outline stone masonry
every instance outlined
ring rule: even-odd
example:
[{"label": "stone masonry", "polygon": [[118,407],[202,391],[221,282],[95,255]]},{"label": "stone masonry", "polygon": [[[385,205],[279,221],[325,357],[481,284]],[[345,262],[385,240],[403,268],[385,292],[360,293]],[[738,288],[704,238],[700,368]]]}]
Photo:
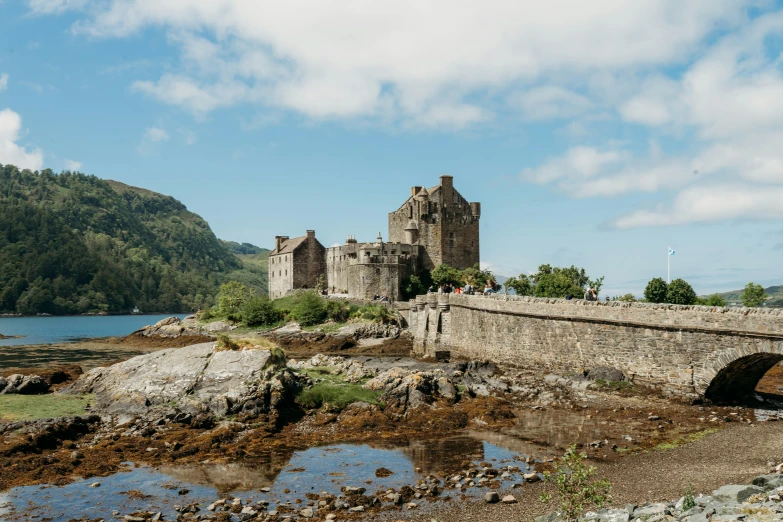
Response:
[{"label": "stone masonry", "polygon": [[463,270],[479,263],[479,237],[480,203],[470,203],[454,188],[452,176],[443,175],[438,186],[427,189],[420,186],[412,187],[411,195],[398,210],[389,214],[389,240],[385,242],[380,234],[375,242],[359,242],[351,235],[344,245],[325,248],[315,240],[314,232],[309,231],[307,236],[293,239],[277,236],[275,249],[270,253],[269,276],[270,298],[281,297],[294,290],[314,287],[319,277],[324,276],[328,293],[348,295],[353,298],[366,299],[385,295],[392,301],[400,299],[403,281],[413,275],[418,275],[441,264],[447,264]]},{"label": "stone masonry", "polygon": [[704,398],[729,402],[753,395],[756,382],[774,365],[783,359],[783,310],[708,307],[637,303],[572,301],[510,296],[475,296],[429,294],[411,301],[407,319],[415,340],[414,350],[419,354],[433,356],[436,350],[450,350],[453,355],[473,359],[486,359],[505,364],[539,368],[546,371],[572,374],[600,366],[611,366],[619,369],[635,383],[660,388],[671,394],[691,399]]}]

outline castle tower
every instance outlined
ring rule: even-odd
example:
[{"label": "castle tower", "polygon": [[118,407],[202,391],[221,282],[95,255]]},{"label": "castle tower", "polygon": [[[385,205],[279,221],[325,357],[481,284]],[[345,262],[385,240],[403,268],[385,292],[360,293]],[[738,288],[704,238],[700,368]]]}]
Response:
[{"label": "castle tower", "polygon": [[423,268],[430,270],[441,264],[446,264],[461,269],[467,268],[479,263],[480,258],[479,237],[480,203],[470,203],[454,188],[452,175],[442,175],[438,186],[429,189],[419,186],[412,187],[410,197],[398,210],[389,214],[389,241],[423,246]]}]

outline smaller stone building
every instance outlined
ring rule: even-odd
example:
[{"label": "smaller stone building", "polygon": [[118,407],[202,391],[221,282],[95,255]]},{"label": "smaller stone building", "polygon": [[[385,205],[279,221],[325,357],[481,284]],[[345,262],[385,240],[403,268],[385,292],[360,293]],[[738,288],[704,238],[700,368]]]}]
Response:
[{"label": "smaller stone building", "polygon": [[269,279],[269,293],[271,298],[278,298],[284,296],[294,289],[311,289],[316,287],[318,280],[326,271],[326,248],[315,238],[315,231],[309,229],[304,236],[291,239],[287,236],[276,236],[275,248],[270,252],[268,269]]},{"label": "smaller stone building", "polygon": [[390,300],[399,300],[402,283],[406,277],[419,273],[421,246],[399,243],[384,243],[380,233],[375,243],[358,243],[354,237],[350,236],[344,245],[326,248],[327,289],[330,294],[346,294],[352,297],[363,299],[372,299],[376,296],[386,295]]}]

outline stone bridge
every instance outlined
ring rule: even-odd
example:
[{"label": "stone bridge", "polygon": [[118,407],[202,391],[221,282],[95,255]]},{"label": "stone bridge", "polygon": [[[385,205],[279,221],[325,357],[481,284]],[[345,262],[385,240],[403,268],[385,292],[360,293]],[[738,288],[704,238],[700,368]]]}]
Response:
[{"label": "stone bridge", "polygon": [[498,295],[494,296],[441,295],[431,294],[416,297],[403,312],[415,337],[414,348],[419,355],[434,356],[436,351],[447,350],[454,356],[488,360],[513,366],[534,367],[557,373],[571,374],[602,366],[611,366],[622,370],[632,382],[663,389],[667,393],[689,399],[707,399],[717,402],[740,402],[754,395],[756,384],[770,368],[783,359],[783,310],[712,307],[534,298]]}]

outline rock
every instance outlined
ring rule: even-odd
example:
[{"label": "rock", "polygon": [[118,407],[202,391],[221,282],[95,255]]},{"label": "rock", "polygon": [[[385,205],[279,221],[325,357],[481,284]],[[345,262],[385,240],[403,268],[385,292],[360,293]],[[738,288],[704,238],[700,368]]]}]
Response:
[{"label": "rock", "polygon": [[50,389],[49,384],[41,377],[36,375],[26,376],[18,374],[14,374],[7,377],[0,377],[0,394],[40,395],[48,393]]},{"label": "rock", "polygon": [[184,324],[178,317],[170,317],[161,320],[151,326],[147,326],[130,335],[140,335],[146,337],[177,338],[181,336],[203,336],[202,331],[192,323]]},{"label": "rock", "polygon": [[390,470],[386,468],[382,467],[381,467],[375,470],[375,476],[381,478],[387,477],[393,475],[394,473]]},{"label": "rock", "polygon": [[757,494],[763,493],[765,490],[760,487],[752,485],[725,485],[712,492],[712,495],[716,500],[724,502],[733,502],[742,503],[750,497]]},{"label": "rock", "polygon": [[249,349],[234,351],[215,351],[216,343],[204,343],[183,348],[167,349],[135,357],[108,367],[96,368],[83,375],[63,393],[95,393],[97,401],[94,410],[104,413],[114,413],[126,415],[140,415],[170,411],[172,402],[177,404],[177,409],[184,414],[210,413],[214,415],[222,415],[243,413],[252,415],[265,413],[290,397],[296,387],[297,377],[290,371],[272,366],[271,351],[264,349]]},{"label": "rock", "polygon": [[556,512],[552,512],[554,513],[550,513],[537,517],[533,522],[564,522],[564,519]]},{"label": "rock", "polygon": [[767,475],[764,475],[757,477],[752,480],[751,484],[755,486],[761,487],[768,491],[781,487],[783,487],[783,475],[775,474],[771,474]]},{"label": "rock", "polygon": [[89,485],[89,487],[93,488],[97,488],[101,486],[101,483],[99,482],[94,482]]},{"label": "rock", "polygon": [[513,504],[517,503],[517,499],[512,495],[505,495],[501,500],[502,503],[507,504]]},{"label": "rock", "polygon": [[602,380],[610,382],[621,381],[626,380],[624,373],[619,369],[603,366],[605,367],[599,367],[589,370],[585,375],[586,378],[590,380]]},{"label": "rock", "polygon": [[218,321],[207,324],[203,328],[203,330],[210,333],[222,333],[230,331],[236,329],[237,327],[228,323],[224,321]]},{"label": "rock", "polygon": [[587,512],[580,520],[580,522],[629,522],[630,516],[627,510],[621,509],[603,509],[597,512]]},{"label": "rock", "polygon": [[406,508],[410,509],[414,509],[418,507],[418,505],[417,504],[413,502],[408,502],[410,503],[405,504]]},{"label": "rock", "polygon": [[523,474],[523,477],[526,482],[537,482],[541,480],[541,478],[539,474],[535,472],[530,472],[532,473],[527,473]]},{"label": "rock", "polygon": [[335,520],[337,519],[337,515],[333,513],[331,513],[326,515],[325,520],[332,521],[330,520]]},{"label": "rock", "polygon": [[665,515],[668,513],[669,509],[668,505],[663,503],[653,503],[638,508],[633,511],[632,516],[634,520],[638,519],[647,520],[660,515]]},{"label": "rock", "polygon": [[490,503],[490,504],[499,502],[499,497],[497,493],[493,491],[484,494],[484,500],[486,503]]},{"label": "rock", "polygon": [[303,517],[304,518],[313,518],[314,514],[313,509],[309,508],[303,508],[303,509],[299,511],[299,515]]}]

